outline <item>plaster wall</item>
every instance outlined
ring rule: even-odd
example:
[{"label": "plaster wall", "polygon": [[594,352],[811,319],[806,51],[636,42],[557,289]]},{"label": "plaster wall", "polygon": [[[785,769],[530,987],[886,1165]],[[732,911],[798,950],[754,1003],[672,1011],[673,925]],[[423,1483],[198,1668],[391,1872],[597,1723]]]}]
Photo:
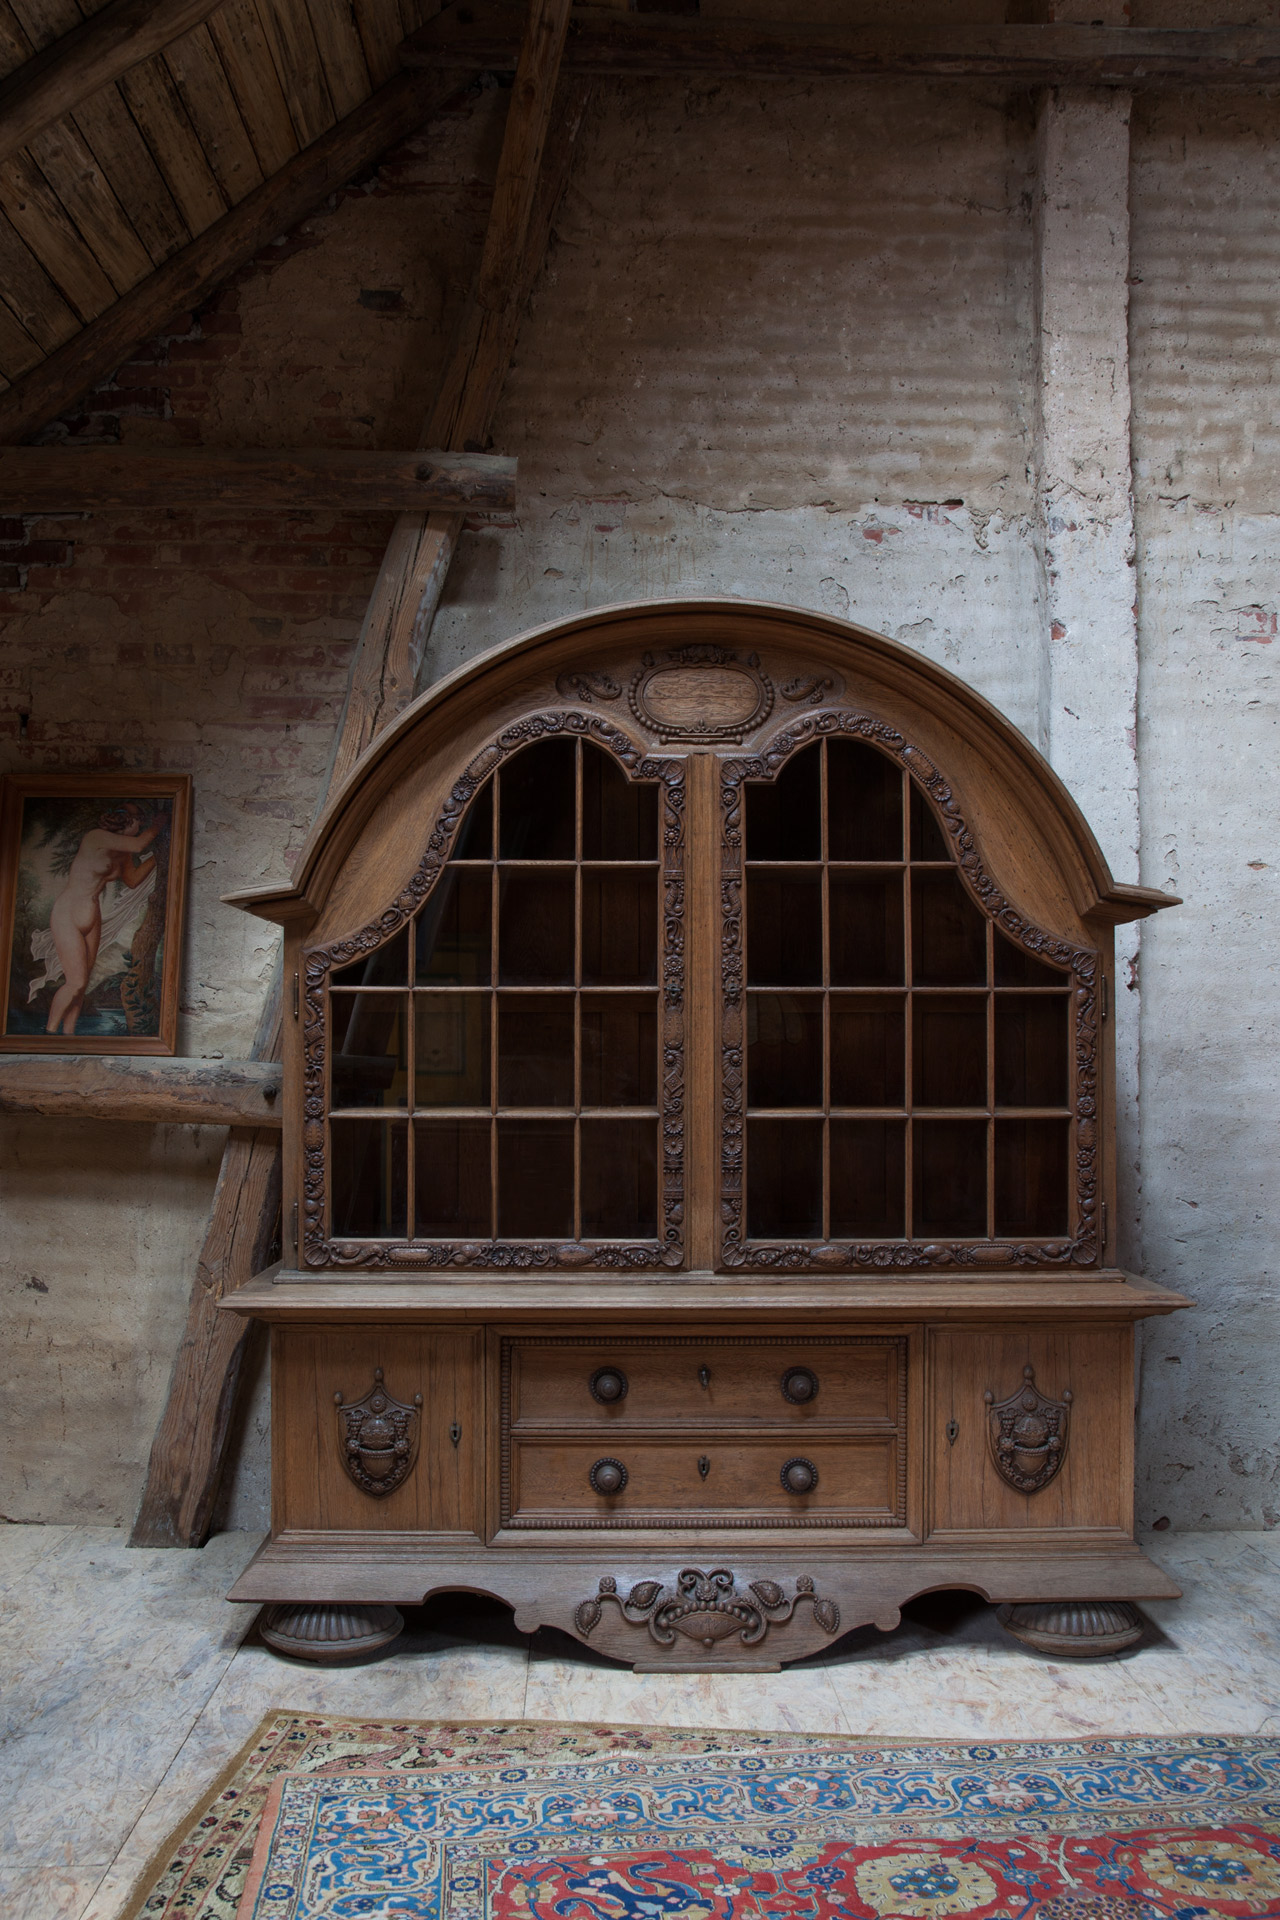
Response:
[{"label": "plaster wall", "polygon": [[[819,606],[890,633],[968,678],[1044,748],[1057,735],[1036,428],[1035,130],[1030,101],[991,89],[651,83],[599,88],[547,265],[523,328],[494,443],[521,459],[520,514],[465,535],[431,639],[428,678],[535,622],[614,599],[706,590]],[[0,765],[189,766],[196,783],[195,889],[184,986],[183,1051],[236,1053],[247,1046],[272,953],[262,928],[215,903],[224,889],[283,876],[309,819],[362,610],[388,528],[378,517],[245,528],[190,513],[77,525],[71,566],[31,570],[8,599]],[[401,444],[427,409],[481,236],[502,103],[480,92],[244,274],[146,363],[164,405],[120,415],[124,437],[226,444]],[[1251,1467],[1265,1452],[1256,1301],[1268,1207],[1259,1166],[1265,1070],[1246,1030],[1263,1003],[1252,894],[1267,846],[1197,920],[1168,916],[1144,947],[1143,1173],[1125,1227],[1136,1245],[1142,1207],[1150,1270],[1206,1300],[1205,1339],[1163,1329],[1177,1368],[1149,1349],[1142,1517],[1225,1526],[1271,1523]],[[0,1509],[14,1519],[130,1521],[194,1267],[221,1136],[9,1122],[4,1135],[0,1284],[13,1424]],[[1263,611],[1273,536],[1264,506],[1235,521],[1220,486],[1213,508],[1139,501],[1144,880],[1210,884],[1221,840],[1259,818],[1247,756],[1260,742],[1264,642],[1206,642],[1203,593]],[[1223,178],[1231,179],[1223,261],[1243,255],[1274,339],[1266,277],[1273,242],[1249,196],[1271,185],[1262,121],[1206,141],[1199,175],[1214,218],[1181,223],[1177,102],[1135,136],[1135,271],[1185,290],[1156,304],[1135,287],[1137,438],[1188,402],[1169,395],[1171,309],[1195,308],[1203,371],[1242,445],[1257,372],[1230,299],[1197,307],[1198,245],[1213,247]],[[245,1405],[223,1513],[241,1526],[265,1519],[265,1400],[262,1380]],[[1234,1130],[1205,1125],[1202,1037],[1213,1033],[1220,1074],[1249,1064],[1249,1111],[1216,1088]],[[1236,970],[1206,1018],[1196,970],[1225,926]],[[1193,1163],[1205,1223],[1181,1253],[1169,1194]],[[1226,748],[1173,762],[1190,713],[1212,712]],[[1254,1399],[1228,1408],[1215,1362],[1230,1346]],[[1093,744],[1070,772],[1085,810],[1106,745]],[[101,432],[111,396],[100,394],[65,430]],[[69,1445],[62,1410],[71,1355],[78,1435]],[[81,1194],[71,1219],[51,1202],[60,1175]],[[1249,1433],[1244,1473],[1229,1449]],[[1185,866],[1165,871],[1170,836]],[[1171,1479],[1169,1458],[1200,1463]],[[1231,1332],[1225,1307],[1249,1303]]]}]

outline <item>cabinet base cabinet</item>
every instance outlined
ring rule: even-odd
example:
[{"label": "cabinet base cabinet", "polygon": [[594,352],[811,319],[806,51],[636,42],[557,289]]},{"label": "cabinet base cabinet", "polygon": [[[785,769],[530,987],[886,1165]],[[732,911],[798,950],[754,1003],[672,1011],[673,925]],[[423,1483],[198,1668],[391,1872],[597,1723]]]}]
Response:
[{"label": "cabinet base cabinet", "polygon": [[1003,1607],[1002,1621],[1026,1646],[1058,1655],[1118,1651],[1142,1632],[1133,1601],[1177,1595],[1176,1586],[1134,1545],[1132,1525],[1133,1319],[1041,1312],[1025,1321],[796,1315],[776,1323],[658,1319],[617,1323],[418,1317],[310,1318],[325,1290],[312,1287],[273,1326],[273,1532],[230,1596],[272,1608],[263,1637],[297,1657],[344,1658],[394,1637],[393,1610],[451,1589],[490,1596],[511,1607],[521,1631],[550,1625],[639,1670],[768,1670],[820,1650],[859,1626],[891,1630],[912,1597],[944,1589],[965,1589]]}]

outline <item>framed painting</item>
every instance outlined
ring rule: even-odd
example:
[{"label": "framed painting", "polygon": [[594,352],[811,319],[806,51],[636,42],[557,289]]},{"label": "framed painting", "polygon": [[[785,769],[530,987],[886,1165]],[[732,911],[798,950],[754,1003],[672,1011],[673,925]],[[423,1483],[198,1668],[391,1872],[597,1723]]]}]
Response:
[{"label": "framed painting", "polygon": [[5,777],[0,812],[0,938],[3,942],[3,1018],[0,1022],[0,1051],[173,1054],[175,1047],[190,825],[190,777],[112,772],[88,775],[16,775]]}]

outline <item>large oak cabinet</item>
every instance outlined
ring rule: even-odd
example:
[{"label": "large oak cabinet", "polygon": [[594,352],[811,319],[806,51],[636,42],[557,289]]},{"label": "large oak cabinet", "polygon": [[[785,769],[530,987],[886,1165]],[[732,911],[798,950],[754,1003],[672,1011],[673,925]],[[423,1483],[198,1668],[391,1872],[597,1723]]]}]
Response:
[{"label": "large oak cabinet", "polygon": [[272,1327],[273,1527],[233,1597],[275,1603],[414,1603],[445,1587],[498,1595],[525,1628],[546,1622],[642,1667],[777,1666],[869,1621],[888,1628],[919,1591],[964,1586],[1000,1602],[1056,1602],[1085,1645],[1100,1604],[1175,1591],[1132,1541],[1133,1322],[1185,1303],[1113,1265],[1112,926],[1170,903],[1164,895],[1115,884],[1075,803],[1026,739],[969,688],[904,648],[841,622],[752,604],[661,602],[586,615],[514,641],[440,683],[366,753],[315,828],[292,887],[235,898],[286,929],[285,1261],[224,1305]]}]

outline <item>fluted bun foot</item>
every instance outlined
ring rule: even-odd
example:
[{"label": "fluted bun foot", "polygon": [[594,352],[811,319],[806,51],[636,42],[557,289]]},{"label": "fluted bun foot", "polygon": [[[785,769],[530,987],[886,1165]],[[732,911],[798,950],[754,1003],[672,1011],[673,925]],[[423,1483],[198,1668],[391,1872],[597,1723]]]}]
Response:
[{"label": "fluted bun foot", "polygon": [[404,1620],[397,1608],[389,1605],[286,1603],[266,1607],[259,1617],[258,1628],[263,1641],[276,1652],[295,1658],[317,1662],[356,1661],[369,1658],[393,1642],[403,1630]]},{"label": "fluted bun foot", "polygon": [[1020,1641],[1037,1651],[1058,1657],[1103,1657],[1117,1654],[1135,1644],[1146,1630],[1146,1620],[1134,1605],[1124,1601],[1056,1602],[1007,1604],[998,1609],[999,1622]]}]

